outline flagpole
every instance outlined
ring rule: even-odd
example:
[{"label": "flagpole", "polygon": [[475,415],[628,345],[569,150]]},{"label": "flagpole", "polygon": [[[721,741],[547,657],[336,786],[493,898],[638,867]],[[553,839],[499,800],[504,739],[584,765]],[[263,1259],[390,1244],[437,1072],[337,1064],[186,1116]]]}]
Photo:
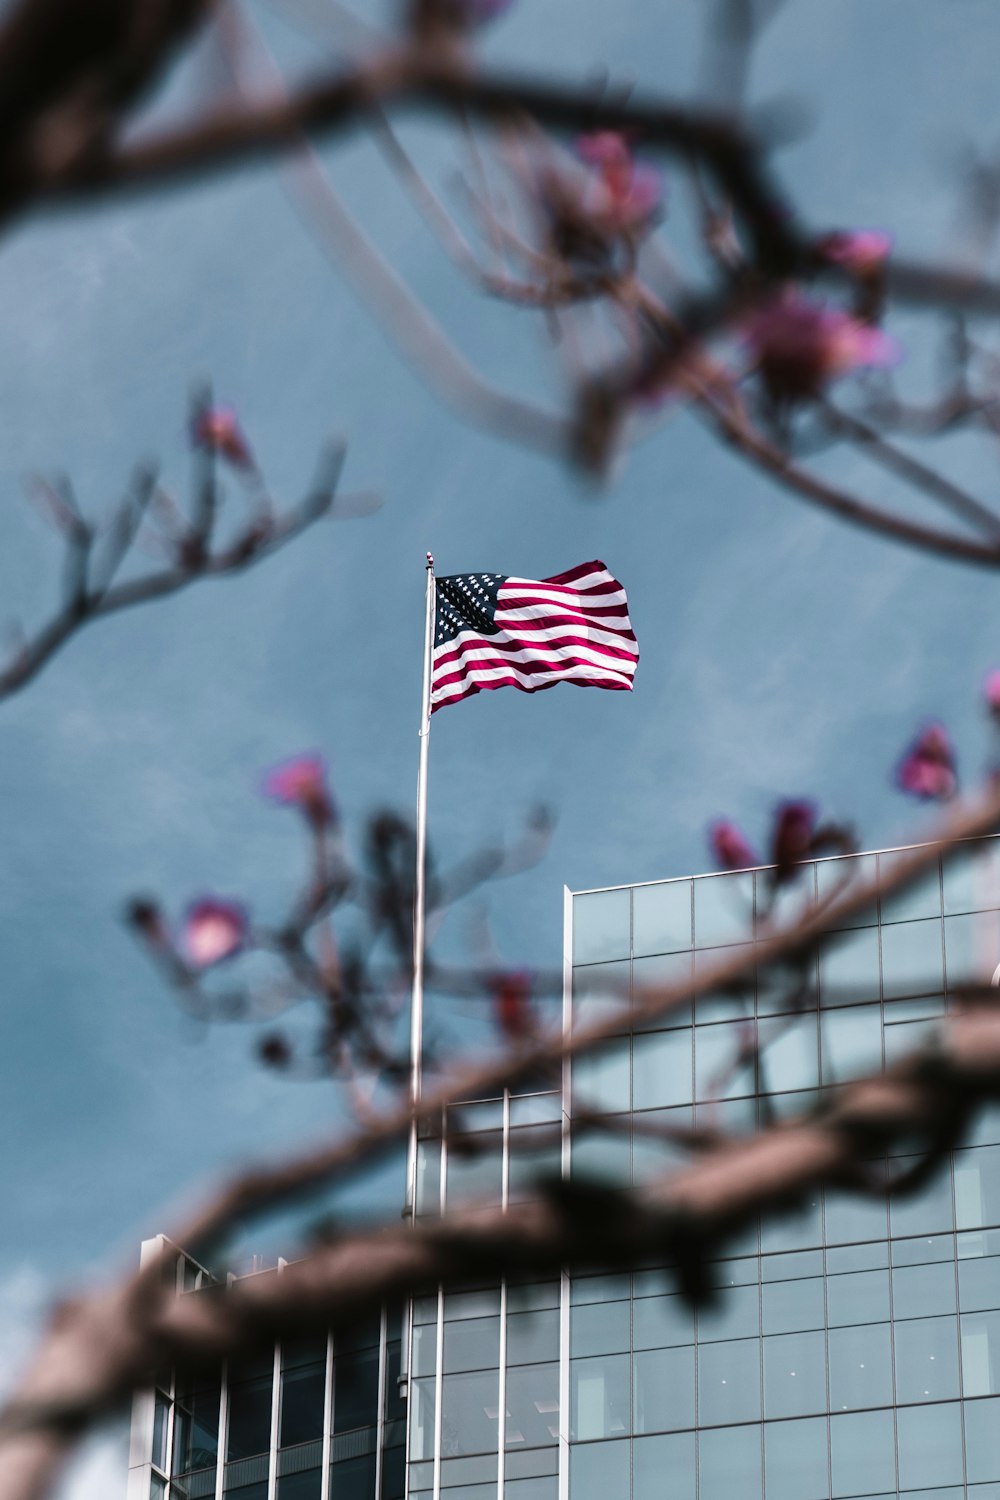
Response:
[{"label": "flagpole", "polygon": [[[426,924],[426,857],[427,781],[431,704],[432,661],[436,594],[433,556],[429,551],[426,555],[426,583],[423,675],[416,813],[416,858],[413,927],[413,973],[410,1046],[411,1056],[410,1100],[414,1109],[419,1102],[421,1090],[425,932]],[[416,1214],[417,1134],[415,1120],[411,1130],[407,1192],[407,1206],[411,1217]]]}]

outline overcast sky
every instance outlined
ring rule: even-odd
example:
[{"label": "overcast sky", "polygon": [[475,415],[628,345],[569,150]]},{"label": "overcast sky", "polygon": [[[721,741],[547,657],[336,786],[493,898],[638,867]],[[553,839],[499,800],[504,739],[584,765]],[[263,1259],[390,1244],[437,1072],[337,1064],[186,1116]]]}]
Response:
[{"label": "overcast sky", "polygon": [[[317,1135],[335,1112],[329,1087],[284,1085],[254,1065],[251,1033],[234,1027],[195,1038],[118,920],[127,895],[152,889],[175,908],[203,889],[246,895],[260,916],[277,915],[301,853],[294,820],[257,795],[260,768],[303,748],[326,753],[351,827],[376,803],[411,809],[416,767],[424,550],[433,549],[442,572],[485,570],[540,577],[599,556],[626,585],[642,654],[634,692],[487,693],[435,716],[431,750],[431,837],[453,856],[516,823],[541,798],[561,817],[546,862],[494,894],[494,931],[509,961],[559,962],[563,890],[705,870],[705,823],[727,811],[757,835],[778,796],[813,795],[831,815],[851,817],[869,848],[907,840],[921,819],[890,787],[890,766],[915,725],[930,713],[950,722],[970,778],[984,755],[977,687],[1000,656],[996,579],[855,532],[775,491],[679,413],[601,493],[544,459],[462,426],[391,349],[294,214],[270,166],[201,185],[20,226],[0,251],[0,504],[4,505],[0,616],[41,619],[55,590],[56,544],[22,502],[25,472],[67,470],[95,512],[116,497],[137,457],[158,455],[178,488],[186,478],[185,407],[191,380],[204,375],[237,407],[275,493],[295,499],[330,433],[350,438],[346,485],[379,490],[385,506],[373,519],[319,529],[258,570],[96,626],[70,645],[25,694],[2,705],[0,928],[3,936],[0,1347],[9,1349],[53,1290],[102,1265],[126,1266],[190,1183],[207,1184],[232,1164]],[[953,161],[964,142],[993,146],[1000,15],[992,1],[798,0],[773,24],[756,59],[753,99],[795,103],[800,136],[778,165],[812,223],[888,227],[907,255],[954,250]],[[488,42],[494,53],[582,78],[602,68],[674,95],[692,95],[700,77],[702,0],[666,7],[633,0],[522,0]],[[367,144],[326,151],[333,175],[379,244],[492,378],[511,389],[556,390],[541,328],[462,289]],[[969,443],[949,452],[952,472],[993,498],[997,453]],[[118,1452],[101,1448],[76,1494],[105,1498],[117,1483]],[[885,501],[887,482],[851,460],[830,470]],[[410,138],[442,160],[440,134],[420,128]],[[292,32],[269,27],[290,57],[305,50]]]}]

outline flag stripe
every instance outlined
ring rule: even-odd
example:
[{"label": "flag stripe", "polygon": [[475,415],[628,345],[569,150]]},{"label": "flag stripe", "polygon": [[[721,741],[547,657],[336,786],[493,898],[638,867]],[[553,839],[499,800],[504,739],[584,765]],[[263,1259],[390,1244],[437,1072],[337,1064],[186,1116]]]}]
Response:
[{"label": "flag stripe", "polygon": [[432,710],[482,691],[509,685],[531,693],[563,681],[624,691],[631,689],[639,654],[628,613],[626,592],[601,562],[589,562],[548,579],[534,580],[496,574],[459,575],[439,582],[437,643],[432,656]]}]

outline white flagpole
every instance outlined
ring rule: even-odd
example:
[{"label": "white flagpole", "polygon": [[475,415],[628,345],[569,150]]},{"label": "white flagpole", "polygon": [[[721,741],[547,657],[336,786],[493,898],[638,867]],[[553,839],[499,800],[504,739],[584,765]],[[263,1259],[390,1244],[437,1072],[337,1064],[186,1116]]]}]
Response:
[{"label": "white flagpole", "polygon": [[[421,1090],[426,887],[427,774],[431,709],[431,685],[436,596],[433,555],[428,552],[426,556],[426,588],[422,705],[419,735],[420,739],[416,815],[416,859],[413,934],[413,979],[411,1009],[411,1065],[410,1098],[414,1108],[419,1101]],[[417,1135],[415,1122],[411,1130],[407,1201],[410,1216],[416,1217]]]}]

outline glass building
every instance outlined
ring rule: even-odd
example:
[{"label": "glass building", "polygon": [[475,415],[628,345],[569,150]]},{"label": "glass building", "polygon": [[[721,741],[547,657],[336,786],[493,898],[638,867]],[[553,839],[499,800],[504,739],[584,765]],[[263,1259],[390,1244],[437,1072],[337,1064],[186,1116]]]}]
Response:
[{"label": "glass building", "polygon": [[[794,1218],[767,1222],[730,1244],[713,1269],[722,1294],[710,1308],[692,1314],[661,1267],[468,1289],[419,1300],[346,1343],[320,1336],[199,1389],[167,1387],[136,1401],[130,1498],[244,1500],[718,1500],[1000,1500],[1000,1110],[985,1111],[973,1136],[921,1194],[901,1199],[820,1192]],[[639,1183],[670,1168],[662,1125],[710,1125],[736,1131],[801,1112],[822,1092],[898,1058],[941,1022],[956,986],[1000,973],[1000,841],[989,840],[845,929],[804,976],[761,972],[739,992],[701,1000],[639,1029],[630,1013],[644,987],[693,975],[722,950],[750,944],[796,905],[891,864],[898,851],[810,862],[775,910],[766,869],[566,894],[564,1026],[590,1014],[621,1014],[621,1040],[537,1092],[454,1104],[445,1132],[427,1129],[418,1145],[416,1213],[429,1216],[466,1197],[512,1203],[540,1169]],[[206,1276],[181,1256],[177,1274],[195,1296]],[[586,1129],[580,1107],[614,1116],[614,1130]],[[893,1177],[909,1164],[905,1153],[869,1165]]]}]

